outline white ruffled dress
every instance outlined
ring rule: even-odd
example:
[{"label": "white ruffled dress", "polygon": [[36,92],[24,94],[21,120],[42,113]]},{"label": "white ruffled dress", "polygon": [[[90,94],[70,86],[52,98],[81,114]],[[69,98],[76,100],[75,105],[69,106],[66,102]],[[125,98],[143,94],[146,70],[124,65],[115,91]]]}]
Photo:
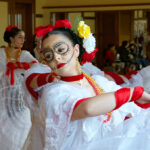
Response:
[{"label": "white ruffled dress", "polygon": [[123,87],[132,87],[139,86],[143,86],[145,91],[148,91],[146,92],[150,93],[150,66],[148,66],[139,71],[136,75],[132,75],[132,78],[124,83],[125,84],[120,85]]},{"label": "white ruffled dress", "polygon": [[[20,150],[25,149],[24,145],[27,137],[30,130],[31,124],[30,112],[28,108],[26,106],[24,101],[26,97],[23,87],[22,83],[24,80],[24,70],[20,70],[20,69],[14,71],[15,85],[11,86],[10,83],[10,77],[9,77],[5,75],[6,69],[6,63],[7,65],[6,58],[5,49],[0,49],[0,150]],[[23,50],[21,53],[20,60],[18,61],[23,62],[31,62],[35,60],[29,52]]]},{"label": "white ruffled dress", "polygon": [[[149,109],[144,110],[140,108],[133,103],[128,103],[124,105],[119,109],[112,112],[111,120],[105,123],[103,121],[107,119],[107,115],[101,115],[96,117],[92,117],[84,119],[77,121],[70,121],[73,109],[77,101],[82,98],[91,97],[90,92],[86,89],[80,86],[70,83],[62,81],[57,82],[48,84],[39,90],[39,94],[40,96],[37,104],[38,114],[35,118],[34,122],[31,126],[36,126],[36,130],[32,130],[31,138],[32,140],[29,150],[84,150],[135,150],[149,150],[150,148],[149,139],[150,141],[150,121],[149,117],[150,113]],[[109,92],[114,91],[121,87],[117,85],[112,81],[108,81],[105,77],[97,75],[93,75],[92,77],[99,85],[105,92]],[[32,99],[28,99],[28,103],[31,109],[33,110]],[[132,114],[132,119],[124,120],[128,114]]]}]

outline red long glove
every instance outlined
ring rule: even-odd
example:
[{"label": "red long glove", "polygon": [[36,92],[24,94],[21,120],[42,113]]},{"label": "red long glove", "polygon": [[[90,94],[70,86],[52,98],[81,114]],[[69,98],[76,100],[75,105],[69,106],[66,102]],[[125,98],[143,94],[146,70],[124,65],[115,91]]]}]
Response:
[{"label": "red long glove", "polygon": [[[115,92],[116,104],[116,108],[114,109],[117,109],[127,102],[129,101],[130,95],[130,88],[123,88],[118,90]],[[134,101],[134,103],[143,108],[147,108],[150,107],[150,103],[142,104],[139,103],[135,100],[137,100],[143,95],[144,89],[143,87],[138,86],[136,87],[135,87],[131,98],[130,102]]]},{"label": "red long glove", "polygon": [[[56,75],[52,73],[42,73],[44,74],[39,74],[38,78],[37,79],[37,83],[38,87],[40,87],[48,83],[54,82],[53,81],[54,79],[53,75]],[[49,76],[48,79],[47,81],[47,76]]]}]

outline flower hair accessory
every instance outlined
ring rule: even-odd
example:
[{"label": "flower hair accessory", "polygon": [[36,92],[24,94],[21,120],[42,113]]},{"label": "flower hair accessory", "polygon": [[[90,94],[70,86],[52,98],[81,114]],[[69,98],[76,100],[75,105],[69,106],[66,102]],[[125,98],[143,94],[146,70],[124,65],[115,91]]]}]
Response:
[{"label": "flower hair accessory", "polygon": [[6,29],[6,31],[10,31],[14,28],[18,28],[17,29],[19,28],[17,26],[13,26],[9,25]]},{"label": "flower hair accessory", "polygon": [[46,25],[48,26],[40,26],[35,28],[34,31],[35,34],[38,38],[41,37],[43,38],[46,34],[54,29],[55,28],[51,25]]},{"label": "flower hair accessory", "polygon": [[[93,35],[92,35],[90,27],[83,22],[85,21],[80,21],[77,29],[78,31],[78,35],[82,40],[82,42],[78,39],[78,42],[81,42],[80,44],[82,48],[80,49],[82,49],[80,62],[81,64],[82,65],[86,63],[87,62],[91,62],[95,57],[95,55],[98,50],[99,49],[95,49],[96,45],[96,41]],[[67,28],[71,29],[72,27],[70,21],[69,21],[66,19],[62,20],[60,20],[56,21],[54,27],[53,25],[43,26],[42,26],[35,28],[35,33],[37,36],[38,37],[42,37],[42,39],[51,31],[57,28]]]},{"label": "flower hair accessory", "polygon": [[45,37],[46,34],[54,29],[64,27],[68,28],[72,28],[70,21],[69,21],[66,19],[62,20],[60,20],[56,21],[54,27],[53,25],[41,26],[40,26],[36,28],[35,29],[34,31],[37,37],[43,37],[41,38]]},{"label": "flower hair accessory", "polygon": [[85,21],[80,21],[78,27],[78,33],[79,37],[83,39],[83,47],[85,50],[85,51],[82,56],[81,66],[82,65],[86,63],[86,62],[90,62],[94,59],[95,55],[98,50],[99,49],[95,49],[96,45],[96,41],[94,36],[92,35],[90,27],[83,22]]},{"label": "flower hair accessory", "polygon": [[55,22],[54,29],[57,28],[63,27],[70,28],[71,30],[72,27],[70,21],[69,21],[66,19],[62,20],[59,20]]}]

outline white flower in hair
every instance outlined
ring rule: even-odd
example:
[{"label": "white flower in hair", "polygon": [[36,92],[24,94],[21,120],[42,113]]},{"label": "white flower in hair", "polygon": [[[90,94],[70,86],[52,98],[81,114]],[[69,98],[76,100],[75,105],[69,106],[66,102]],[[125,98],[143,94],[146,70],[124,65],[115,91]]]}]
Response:
[{"label": "white flower in hair", "polygon": [[88,54],[89,53],[90,53],[94,51],[96,46],[96,42],[95,38],[91,33],[90,36],[89,36],[85,39],[83,41],[83,46]]}]

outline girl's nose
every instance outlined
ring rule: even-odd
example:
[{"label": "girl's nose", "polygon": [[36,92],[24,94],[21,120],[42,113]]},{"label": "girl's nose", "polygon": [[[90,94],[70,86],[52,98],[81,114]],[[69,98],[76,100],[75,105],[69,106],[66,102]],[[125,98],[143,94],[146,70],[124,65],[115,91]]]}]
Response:
[{"label": "girl's nose", "polygon": [[56,61],[60,61],[61,57],[61,55],[54,52],[54,58]]}]

